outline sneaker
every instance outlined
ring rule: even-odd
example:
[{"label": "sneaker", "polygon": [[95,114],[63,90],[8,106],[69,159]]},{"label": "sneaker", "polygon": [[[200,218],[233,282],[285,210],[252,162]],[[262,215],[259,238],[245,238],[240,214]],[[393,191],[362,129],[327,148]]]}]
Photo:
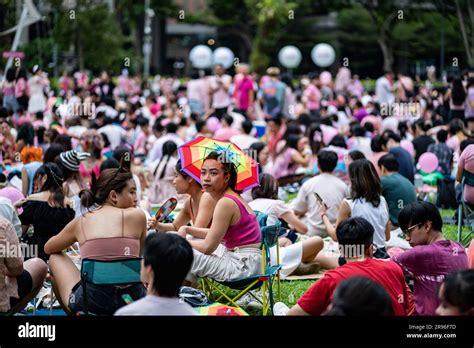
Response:
[{"label": "sneaker", "polygon": [[278,302],[274,304],[273,309],[273,315],[276,316],[286,316],[290,308],[285,304],[282,302]]},{"label": "sneaker", "polygon": [[320,264],[317,262],[312,262],[310,263],[301,263],[292,273],[292,275],[299,275],[297,276],[314,274],[320,273],[319,272],[321,268]]},{"label": "sneaker", "polygon": [[[246,308],[262,309],[263,305],[252,296],[248,293],[246,294],[236,301],[236,303],[239,307]],[[261,293],[259,292],[252,292],[253,295],[260,299],[262,298]]]}]

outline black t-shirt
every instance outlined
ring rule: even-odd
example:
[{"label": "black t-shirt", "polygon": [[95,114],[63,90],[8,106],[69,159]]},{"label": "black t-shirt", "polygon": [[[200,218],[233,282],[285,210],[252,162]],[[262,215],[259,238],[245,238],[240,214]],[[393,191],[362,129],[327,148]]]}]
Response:
[{"label": "black t-shirt", "polygon": [[34,229],[34,233],[32,237],[27,240],[27,244],[38,245],[38,256],[44,260],[46,260],[50,257],[44,253],[44,246],[49,239],[59,233],[68,223],[74,219],[75,215],[75,211],[70,207],[61,208],[59,207],[51,207],[46,201],[29,200],[22,205],[23,211],[19,218],[23,226],[32,224]]},{"label": "black t-shirt", "polygon": [[418,162],[419,157],[424,153],[427,151],[429,145],[435,143],[435,141],[432,137],[425,135],[423,135],[416,138],[412,141],[416,152],[415,160]]},{"label": "black t-shirt", "polygon": [[399,163],[399,170],[398,172],[409,180],[413,183],[414,183],[414,174],[415,174],[413,158],[411,156],[406,150],[400,147],[396,147],[391,149],[390,149],[389,153],[393,154],[397,159]]}]

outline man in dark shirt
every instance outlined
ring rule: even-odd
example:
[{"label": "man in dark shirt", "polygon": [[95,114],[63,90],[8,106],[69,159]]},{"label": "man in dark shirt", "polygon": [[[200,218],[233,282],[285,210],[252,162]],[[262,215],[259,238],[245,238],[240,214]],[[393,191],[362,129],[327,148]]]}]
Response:
[{"label": "man in dark shirt", "polygon": [[438,143],[429,145],[427,151],[433,153],[437,156],[439,163],[440,170],[443,175],[450,175],[451,171],[453,156],[453,150],[446,145],[446,141],[448,136],[448,131],[441,129],[437,134]]},{"label": "man in dark shirt", "polygon": [[414,183],[414,176],[415,172],[413,159],[409,153],[404,149],[400,145],[401,139],[399,135],[390,130],[386,130],[383,135],[384,140],[386,141],[385,150],[394,155],[398,161],[399,165],[399,173],[408,179],[412,183]]},{"label": "man in dark shirt", "polygon": [[416,137],[412,142],[414,146],[416,153],[415,158],[415,162],[418,162],[419,157],[424,153],[425,153],[430,145],[435,143],[435,140],[430,136],[426,135],[426,133],[430,127],[430,125],[426,124],[424,120],[418,120],[412,125],[412,129],[415,131]]}]

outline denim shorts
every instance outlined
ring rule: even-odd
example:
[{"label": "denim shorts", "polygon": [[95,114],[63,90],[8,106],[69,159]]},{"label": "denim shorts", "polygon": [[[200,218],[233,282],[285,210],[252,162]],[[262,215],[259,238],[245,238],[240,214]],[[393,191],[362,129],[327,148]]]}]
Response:
[{"label": "denim shorts", "polygon": [[[87,309],[90,314],[99,315],[112,315],[120,308],[126,305],[128,299],[135,301],[145,296],[146,296],[146,289],[143,284],[132,284],[127,286],[105,285],[98,285],[87,283]],[[74,314],[85,313],[85,309],[82,282],[78,282],[73,288],[69,297],[69,307]]]}]

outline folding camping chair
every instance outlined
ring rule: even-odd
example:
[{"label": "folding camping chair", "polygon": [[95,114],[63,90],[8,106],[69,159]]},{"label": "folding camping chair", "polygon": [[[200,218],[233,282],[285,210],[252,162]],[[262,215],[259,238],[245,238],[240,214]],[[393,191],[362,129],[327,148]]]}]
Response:
[{"label": "folding camping chair", "polygon": [[84,259],[82,260],[81,271],[81,280],[83,292],[84,310],[86,315],[89,315],[88,306],[87,288],[85,284],[89,283],[97,285],[125,285],[138,283],[142,283],[140,276],[141,262],[141,258],[129,258],[131,259],[114,260],[106,261],[102,260]]},{"label": "folding camping chair", "polygon": [[[474,233],[472,230],[474,222],[474,210],[469,203],[465,202],[464,197],[464,189],[465,185],[470,186],[474,188],[474,174],[464,170],[462,179],[461,184],[461,194],[460,203],[458,206],[458,242],[465,245],[469,237]],[[471,231],[462,239],[462,225],[470,225]]]},{"label": "folding camping chair", "polygon": [[[235,302],[247,293],[262,304],[262,314],[266,315],[273,310],[274,299],[273,294],[273,283],[276,279],[278,288],[278,300],[280,300],[280,270],[278,237],[281,224],[279,221],[274,225],[261,227],[261,243],[260,247],[262,251],[262,273],[250,277],[229,281],[217,281],[207,277],[202,279],[202,290],[207,294],[209,298],[212,298],[212,292],[215,291],[219,294],[217,298],[213,299],[216,303],[225,298],[227,304],[240,308],[240,306]],[[233,296],[228,295],[217,285],[222,285],[228,288],[239,291],[237,295]],[[273,266],[270,259],[270,248],[276,247],[277,261]],[[258,298],[249,291],[257,289],[261,289],[262,293],[262,299]],[[261,215],[256,217],[261,225],[266,220],[266,216]]]}]

